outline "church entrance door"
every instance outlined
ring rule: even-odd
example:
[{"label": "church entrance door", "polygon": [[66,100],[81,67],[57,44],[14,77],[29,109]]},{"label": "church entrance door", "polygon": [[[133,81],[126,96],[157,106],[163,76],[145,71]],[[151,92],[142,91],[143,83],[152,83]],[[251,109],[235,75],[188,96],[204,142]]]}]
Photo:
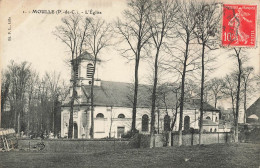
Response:
[{"label": "church entrance door", "polygon": [[121,138],[121,137],[124,133],[125,127],[117,127],[117,138]]}]

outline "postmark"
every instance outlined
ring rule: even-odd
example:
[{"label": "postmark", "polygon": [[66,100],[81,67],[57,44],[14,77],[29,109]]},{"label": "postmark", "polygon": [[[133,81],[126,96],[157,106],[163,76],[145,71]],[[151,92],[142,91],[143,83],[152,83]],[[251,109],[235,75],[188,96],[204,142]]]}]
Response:
[{"label": "postmark", "polygon": [[229,46],[234,47],[255,47],[256,45],[256,22],[257,6],[255,5],[246,5],[228,4],[224,4],[223,7],[222,29],[222,46],[227,47]]}]

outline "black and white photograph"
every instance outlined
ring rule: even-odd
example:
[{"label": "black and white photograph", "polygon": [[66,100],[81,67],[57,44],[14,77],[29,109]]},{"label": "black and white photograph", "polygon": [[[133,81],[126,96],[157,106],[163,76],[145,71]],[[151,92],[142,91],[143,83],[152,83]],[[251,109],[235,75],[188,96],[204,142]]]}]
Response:
[{"label": "black and white photograph", "polygon": [[260,14],[260,0],[79,0],[0,0],[0,53],[1,87],[0,136],[0,168],[69,167],[174,167],[187,168],[200,167],[256,168],[260,167]]}]

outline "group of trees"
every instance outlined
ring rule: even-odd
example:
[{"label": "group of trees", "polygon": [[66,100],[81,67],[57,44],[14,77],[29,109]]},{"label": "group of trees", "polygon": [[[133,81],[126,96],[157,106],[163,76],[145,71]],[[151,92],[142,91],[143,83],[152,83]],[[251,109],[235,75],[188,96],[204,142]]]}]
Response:
[{"label": "group of trees", "polygon": [[[139,80],[138,76],[141,60],[152,60],[152,87],[153,85],[151,104],[151,126],[150,133],[152,138],[155,131],[155,110],[158,93],[158,87],[159,75],[163,71],[169,72],[168,74],[175,74],[176,83],[180,83],[178,100],[179,104],[176,105],[179,111],[179,145],[182,144],[183,109],[185,100],[187,83],[187,80],[197,77],[200,81],[198,95],[200,99],[200,137],[203,130],[203,112],[204,110],[203,103],[210,97],[209,92],[214,98],[214,104],[217,108],[217,101],[222,98],[232,97],[232,102],[234,114],[235,138],[236,142],[238,139],[238,127],[239,109],[241,105],[241,94],[244,93],[244,107],[246,110],[246,95],[250,73],[252,72],[252,68],[246,68],[247,56],[243,53],[247,50],[238,47],[231,49],[220,49],[220,35],[221,29],[220,24],[221,16],[221,4],[214,2],[173,1],[163,0],[156,1],[140,0],[132,0],[128,2],[128,7],[123,14],[123,19],[119,19],[116,23],[116,32],[124,45],[120,49],[123,56],[135,62],[134,95],[132,121],[132,131],[135,132],[136,107],[137,103],[138,87]],[[234,73],[231,77],[235,78],[232,86],[228,86],[228,82],[223,79],[212,79],[210,82],[207,74],[213,71],[210,65],[215,59],[214,54],[210,54],[215,50],[225,50],[231,54],[230,58],[235,58],[236,62]],[[224,92],[225,88],[233,89],[232,93]]]},{"label": "group of trees", "polygon": [[55,72],[51,73],[45,73],[43,77],[40,78],[38,73],[32,69],[30,63],[26,62],[17,63],[12,60],[6,69],[2,70],[1,79],[1,104],[2,120],[1,127],[6,128],[14,128],[19,135],[23,131],[26,135],[37,136],[42,136],[44,133],[49,134],[49,132],[53,132],[56,136],[58,134],[60,126],[60,114],[58,113],[60,108],[60,102],[65,98],[68,93],[68,89],[69,89],[66,85],[61,79],[59,74]]},{"label": "group of trees", "polygon": [[[185,84],[188,73],[200,68],[202,68],[201,89],[201,119],[203,116],[204,72],[206,49],[212,50],[214,47],[212,41],[216,40],[217,34],[219,30],[218,25],[220,19],[220,15],[218,11],[218,4],[201,2],[203,3],[180,1],[169,1],[163,0],[157,1],[139,0],[135,1],[133,0],[128,3],[128,9],[124,11],[123,19],[117,21],[116,27],[118,31],[117,32],[122,40],[128,47],[122,49],[122,54],[128,59],[135,61],[135,81],[133,110],[132,121],[132,131],[135,131],[136,108],[138,89],[138,74],[140,62],[141,59],[153,59],[153,78],[152,83],[153,87],[151,109],[151,126],[150,133],[152,138],[155,131],[155,112],[158,78],[159,71],[164,70],[171,72],[177,72],[181,82],[180,89],[180,101],[179,108],[180,112],[179,131],[180,137],[182,134],[182,125],[183,111],[185,96]],[[202,66],[199,65],[199,59],[202,58],[201,62]],[[202,49],[197,49],[200,45]],[[202,128],[202,119],[200,125]],[[181,144],[181,138],[179,139]]]}]

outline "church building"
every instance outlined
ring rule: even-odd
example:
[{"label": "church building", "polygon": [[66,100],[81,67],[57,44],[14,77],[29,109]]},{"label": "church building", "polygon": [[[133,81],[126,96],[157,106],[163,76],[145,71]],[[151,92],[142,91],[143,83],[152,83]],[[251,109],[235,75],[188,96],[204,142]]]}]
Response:
[{"label": "church building", "polygon": [[[99,69],[102,62],[101,60],[97,60],[94,84],[94,138],[103,138],[110,137],[121,138],[122,135],[127,133],[131,129],[132,117],[133,84],[120,82],[104,81],[98,78]],[[76,74],[77,82],[77,96],[74,103],[73,122],[73,138],[90,138],[91,115],[90,104],[90,95],[91,79],[93,72],[94,65],[93,62],[94,57],[87,52],[85,52],[78,57],[79,63]],[[172,131],[177,131],[179,123],[179,111],[175,116],[176,102],[175,94],[168,94],[164,103],[157,103],[155,121],[156,119],[155,127],[157,133],[161,133],[164,131],[168,130],[175,117],[177,118]],[[149,134],[151,117],[151,85],[140,85],[139,85],[136,121],[136,127],[139,132],[145,134]],[[193,99],[184,102],[183,122],[183,130],[189,130],[190,128],[199,129],[199,107],[200,109],[199,99]],[[218,132],[219,116],[220,111],[205,102],[204,107],[203,129],[207,132]],[[61,137],[66,138],[68,134],[70,107],[69,103],[72,95],[72,87],[70,87],[71,93],[62,104],[61,119]]]}]

